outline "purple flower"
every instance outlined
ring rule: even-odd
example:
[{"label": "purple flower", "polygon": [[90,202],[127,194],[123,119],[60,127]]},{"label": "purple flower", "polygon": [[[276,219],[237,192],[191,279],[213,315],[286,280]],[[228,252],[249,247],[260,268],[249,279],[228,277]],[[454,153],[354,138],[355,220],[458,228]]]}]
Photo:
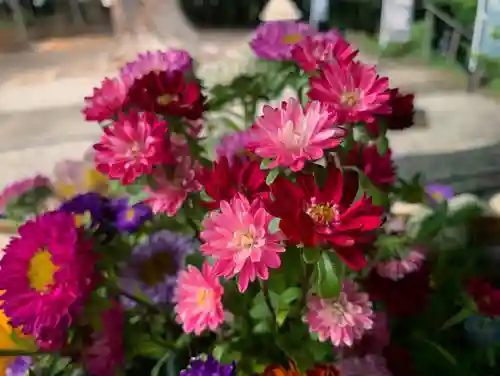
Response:
[{"label": "purple flower", "polygon": [[[195,244],[191,237],[171,232],[167,230],[162,230],[151,235],[145,242],[138,245],[134,248],[128,266],[125,267],[122,273],[121,284],[122,288],[132,294],[136,294],[137,291],[149,298],[154,303],[169,303],[172,297],[174,288],[177,280],[178,272],[184,268],[185,260],[185,256],[193,252]],[[136,305],[128,300],[125,303],[130,306]]]},{"label": "purple flower", "polygon": [[248,130],[240,131],[229,134],[223,137],[216,148],[216,151],[219,159],[222,157],[226,157],[230,163],[234,157],[238,157],[242,158],[251,157],[246,148],[247,144],[253,139],[253,133]]},{"label": "purple flower", "polygon": [[250,45],[256,56],[262,59],[282,61],[283,60],[290,60],[292,56],[292,51],[296,45],[302,41],[307,36],[314,35],[317,31],[307,23],[292,21],[270,21],[262,24],[258,27]]},{"label": "purple flower", "polygon": [[127,198],[118,199],[113,201],[113,205],[116,212],[116,220],[115,225],[118,230],[127,232],[132,233],[138,230],[144,223],[152,218],[153,214],[150,208],[144,204],[140,203],[134,204],[136,205],[129,206]]},{"label": "purple flower", "polygon": [[[90,219],[92,226],[97,226],[108,225],[114,222],[114,211],[111,205],[111,201],[107,198],[95,192],[91,192],[82,194],[75,196],[71,199],[65,202],[60,206],[59,210],[71,213],[85,222],[87,220],[86,215],[90,215]],[[81,224],[87,224],[86,222]]]},{"label": "purple flower", "polygon": [[24,376],[27,374],[30,367],[32,363],[32,358],[30,357],[23,356],[19,356],[12,362],[6,370],[5,376]]},{"label": "purple flower", "polygon": [[194,358],[191,360],[188,368],[180,372],[179,376],[231,376],[235,375],[236,366],[234,361],[230,364],[226,365],[221,364],[210,355],[208,355],[205,360],[201,357]]},{"label": "purple flower", "polygon": [[438,204],[444,201],[447,201],[454,197],[454,191],[452,187],[447,185],[437,184],[430,184],[425,187],[425,191],[428,197],[432,204]]}]

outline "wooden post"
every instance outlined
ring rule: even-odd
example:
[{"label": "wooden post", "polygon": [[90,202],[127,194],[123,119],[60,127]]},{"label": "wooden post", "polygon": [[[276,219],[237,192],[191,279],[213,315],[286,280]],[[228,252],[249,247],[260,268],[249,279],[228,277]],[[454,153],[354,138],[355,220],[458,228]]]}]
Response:
[{"label": "wooden post", "polygon": [[13,19],[17,30],[17,34],[18,42],[20,47],[25,48],[29,47],[29,37],[27,27],[19,0],[8,0],[8,4],[12,11]]},{"label": "wooden post", "polygon": [[454,27],[447,53],[447,57],[446,57],[449,62],[455,62],[460,44],[461,38],[461,31]]},{"label": "wooden post", "polygon": [[427,4],[424,5],[426,11],[425,16],[425,29],[422,48],[422,52],[423,58],[427,61],[431,60],[432,54],[432,47],[434,34],[434,30],[435,16],[431,10],[427,6]]}]

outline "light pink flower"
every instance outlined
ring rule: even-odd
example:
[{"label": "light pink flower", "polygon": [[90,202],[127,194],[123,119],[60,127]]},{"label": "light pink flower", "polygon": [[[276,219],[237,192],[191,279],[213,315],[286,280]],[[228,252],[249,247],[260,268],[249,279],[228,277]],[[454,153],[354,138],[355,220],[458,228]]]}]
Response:
[{"label": "light pink flower", "polygon": [[353,357],[344,359],[337,363],[335,365],[340,372],[341,376],[392,376],[391,372],[387,368],[385,359],[381,356],[377,355],[367,355],[363,357]]},{"label": "light pink flower", "polygon": [[224,310],[222,304],[223,288],[209,263],[205,260],[201,271],[192,265],[187,265],[187,270],[181,271],[179,275],[174,299],[176,303],[175,309],[177,322],[181,324],[185,333],[189,333],[194,332],[197,336],[206,330],[215,331],[224,321]]},{"label": "light pink flower", "polygon": [[377,274],[382,277],[397,281],[403,278],[408,274],[419,270],[425,260],[425,256],[422,248],[415,248],[411,249],[406,257],[401,258],[397,258],[385,261],[381,261],[377,263],[376,268]]},{"label": "light pink flower", "polygon": [[311,100],[317,100],[329,105],[338,113],[338,123],[354,123],[362,121],[369,122],[374,121],[376,115],[389,114],[391,109],[388,103],[390,96],[388,90],[388,79],[385,77],[379,77],[376,70],[375,66],[369,66],[353,60],[352,62],[344,64],[332,63],[323,65],[318,75],[310,77],[310,82],[311,88],[308,94]]},{"label": "light pink flower", "polygon": [[11,202],[18,199],[23,195],[37,188],[50,186],[50,180],[46,177],[41,175],[37,175],[31,178],[28,178],[17,181],[5,187],[0,193],[0,210],[4,211],[7,205]]},{"label": "light pink flower", "polygon": [[219,161],[221,157],[226,157],[230,163],[234,157],[239,157],[244,158],[249,153],[246,148],[254,138],[254,133],[250,130],[244,130],[231,133],[222,137],[217,147],[216,148],[217,158]]},{"label": "light pink flower", "polygon": [[292,53],[292,57],[305,72],[313,72],[321,68],[323,64],[328,63],[345,64],[351,62],[358,53],[337,31],[331,31],[326,33],[318,33],[313,36],[308,36],[293,49]]},{"label": "light pink flower", "polygon": [[83,360],[84,366],[88,373],[93,376],[115,376],[125,365],[123,333],[124,334],[125,319],[123,307],[115,301],[111,301],[111,307],[104,311],[101,315],[102,324],[100,329],[92,333],[90,346],[84,348],[83,353]]},{"label": "light pink flower", "polygon": [[305,318],[306,323],[308,323],[310,331],[318,334],[321,342],[329,340],[337,347],[348,346],[353,346],[355,340],[359,340],[367,330],[372,329],[374,314],[372,310],[372,304],[367,293],[359,292],[357,283],[346,279],[343,283],[342,290],[337,298],[323,299],[315,295],[311,296],[308,301],[308,311]]},{"label": "light pink flower", "polygon": [[166,51],[149,51],[139,54],[135,60],[126,64],[121,71],[122,75],[130,76],[137,79],[153,71],[157,72],[168,71],[166,72],[180,71],[184,73],[192,71],[193,67],[193,61],[191,56],[187,51],[181,50],[171,49]]},{"label": "light pink flower", "polygon": [[238,275],[238,288],[242,293],[247,289],[249,282],[258,278],[267,281],[269,274],[269,269],[278,268],[281,264],[279,253],[284,252],[285,248],[280,243],[281,237],[280,233],[270,233],[268,229],[269,224],[273,218],[263,207],[260,200],[256,199],[251,204],[240,192],[229,201],[220,201],[220,212],[214,211],[201,223],[204,229],[201,233],[201,238],[205,243],[201,245],[201,250],[204,255],[215,259],[214,270],[217,275],[227,278],[231,278]]},{"label": "light pink flower", "polygon": [[170,216],[174,216],[182,205],[187,197],[188,193],[201,191],[202,187],[198,180],[200,172],[200,168],[197,162],[193,162],[192,158],[188,155],[178,156],[176,164],[164,168],[170,169],[170,173],[165,173],[165,171],[158,170],[153,173],[153,177],[156,183],[156,187],[145,187],[150,196],[144,202],[149,205],[154,213],[166,213]]},{"label": "light pink flower", "polygon": [[98,143],[93,146],[96,151],[95,160],[97,170],[113,179],[121,181],[124,185],[131,184],[138,176],[151,174],[153,166],[164,163],[170,159],[170,151],[165,139],[167,128],[166,122],[159,120],[153,113],[140,113],[131,110],[127,115],[121,114],[112,126],[104,128],[104,134]]},{"label": "light pink flower", "polygon": [[318,102],[309,102],[304,109],[297,99],[291,98],[281,103],[281,108],[274,108],[268,105],[263,106],[263,114],[257,120],[252,130],[255,139],[249,143],[248,147],[257,155],[263,158],[269,158],[274,160],[269,164],[269,168],[280,166],[288,167],[294,171],[301,171],[306,161],[311,161],[319,159],[323,156],[324,150],[339,146],[348,130],[335,124],[336,114],[327,107]]},{"label": "light pink flower", "polygon": [[87,121],[96,121],[101,122],[107,120],[111,120],[117,116],[117,114],[121,112],[123,108],[131,82],[131,80],[128,75],[124,75],[114,78],[105,78],[102,82],[100,87],[94,89],[92,95],[84,98],[85,103],[82,111]]}]

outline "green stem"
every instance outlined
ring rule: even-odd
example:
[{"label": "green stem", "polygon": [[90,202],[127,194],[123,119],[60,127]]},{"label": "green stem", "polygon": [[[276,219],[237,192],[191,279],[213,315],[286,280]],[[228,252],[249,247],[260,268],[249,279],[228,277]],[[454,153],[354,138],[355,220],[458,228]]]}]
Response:
[{"label": "green stem", "polygon": [[144,299],[140,297],[130,293],[118,287],[116,288],[119,294],[133,301],[139,305],[143,306],[143,307],[152,312],[157,313],[161,312],[160,308],[156,306]]},{"label": "green stem", "polygon": [[264,280],[261,285],[262,290],[266,304],[272,316],[273,320],[273,327],[276,327],[277,321],[277,316],[272,305],[271,298],[270,300],[268,281]]}]

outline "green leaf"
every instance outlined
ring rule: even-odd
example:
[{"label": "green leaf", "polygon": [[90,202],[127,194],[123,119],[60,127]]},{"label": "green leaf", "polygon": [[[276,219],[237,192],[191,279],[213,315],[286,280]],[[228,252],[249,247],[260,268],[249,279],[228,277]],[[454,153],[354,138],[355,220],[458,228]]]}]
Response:
[{"label": "green leaf", "polygon": [[456,360],[452,354],[445,349],[440,345],[430,340],[424,339],[423,340],[423,341],[435,349],[451,364],[456,366],[457,364]]},{"label": "green leaf", "polygon": [[252,331],[254,332],[252,333],[259,334],[269,333],[273,330],[269,321],[261,321],[255,325]]},{"label": "green leaf", "polygon": [[321,250],[317,248],[312,248],[304,247],[302,251],[302,257],[305,263],[309,264],[313,264],[317,263],[321,256]]},{"label": "green leaf", "polygon": [[388,138],[384,135],[377,139],[376,145],[378,153],[382,156],[384,156],[387,152],[389,149],[389,142]]},{"label": "green leaf", "polygon": [[129,205],[133,205],[139,202],[141,202],[148,198],[149,197],[149,193],[147,191],[143,190],[133,195],[129,198]]},{"label": "green leaf", "polygon": [[300,298],[302,294],[301,289],[298,287],[290,287],[284,291],[280,296],[279,298],[280,306],[282,305],[287,306],[289,305]]},{"label": "green leaf", "polygon": [[278,176],[280,171],[279,172],[279,168],[273,168],[275,169],[270,170],[266,178],[266,183],[267,185],[271,185],[275,180]]},{"label": "green leaf", "polygon": [[159,376],[160,372],[162,368],[168,361],[171,355],[170,351],[169,353],[168,351],[162,358],[158,360],[158,361],[155,365],[151,371],[151,376]]},{"label": "green leaf", "polygon": [[207,202],[214,202],[214,200],[207,194],[205,190],[202,190],[200,193],[200,197],[202,201]]},{"label": "green leaf", "polygon": [[274,233],[278,232],[279,228],[280,218],[274,218],[269,222],[268,227],[268,229],[270,233]]},{"label": "green leaf", "polygon": [[276,316],[276,319],[278,327],[280,327],[285,323],[286,319],[287,318],[290,311],[288,308],[279,311]]},{"label": "green leaf", "polygon": [[222,344],[217,344],[214,348],[212,352],[213,357],[218,361],[222,361],[221,360],[229,348],[229,344],[227,343],[220,343]]},{"label": "green leaf", "polygon": [[269,165],[272,161],[272,160],[268,158],[264,158],[261,162],[260,167],[261,170],[265,170],[269,169]]},{"label": "green leaf", "polygon": [[135,354],[155,359],[161,359],[165,354],[168,350],[163,346],[156,342],[151,340],[145,340],[141,341],[137,344]]},{"label": "green leaf", "polygon": [[339,295],[341,287],[340,285],[340,281],[336,273],[335,267],[331,260],[326,252],[323,252],[317,264],[316,263],[317,281],[318,292],[321,298],[331,298],[336,297]]},{"label": "green leaf", "polygon": [[471,307],[466,306],[461,310],[446,321],[441,328],[441,330],[445,330],[458,324],[465,320],[475,312],[471,309]]},{"label": "green leaf", "polygon": [[263,299],[262,301],[256,302],[256,304],[251,308],[250,313],[249,311],[251,317],[256,320],[260,320],[271,317],[271,313],[265,301]]}]

